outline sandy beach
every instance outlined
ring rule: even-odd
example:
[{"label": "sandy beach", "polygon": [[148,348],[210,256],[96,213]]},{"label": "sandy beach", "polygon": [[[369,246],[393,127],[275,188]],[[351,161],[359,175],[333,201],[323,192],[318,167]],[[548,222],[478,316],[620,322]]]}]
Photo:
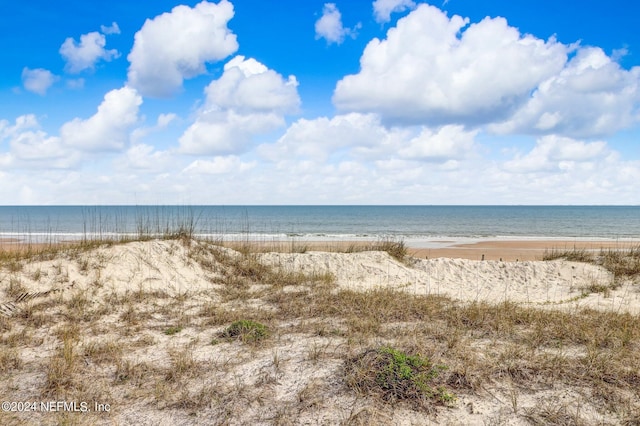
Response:
[{"label": "sandy beach", "polygon": [[[539,424],[561,415],[580,424],[620,424],[640,417],[638,388],[633,383],[640,382],[640,319],[640,286],[636,275],[617,275],[602,265],[565,260],[540,261],[545,249],[628,249],[615,242],[587,241],[487,241],[436,249],[409,249],[407,258],[398,259],[383,251],[359,251],[350,243],[331,243],[327,252],[319,242],[289,247],[300,251],[238,251],[203,241],[152,240],[83,248],[69,246],[29,258],[11,258],[10,251],[20,248],[15,241],[4,241],[5,259],[0,265],[0,393],[15,401],[59,400],[109,404],[110,412],[68,413],[0,412],[1,424],[50,423],[73,420],[77,424],[306,424],[319,421],[323,424]],[[448,397],[403,401],[398,395],[390,405],[377,393],[362,390],[349,366],[361,355],[390,346],[425,356],[444,367],[432,387]],[[230,330],[239,320],[264,323],[265,333],[235,336]],[[603,381],[587,363],[596,361],[617,381]],[[618,402],[604,402],[597,392],[609,392]]]},{"label": "sandy beach", "polygon": [[481,260],[484,255],[485,260],[502,260],[506,261],[527,260],[542,260],[545,252],[575,250],[599,251],[604,250],[624,250],[640,245],[640,240],[628,240],[622,241],[600,240],[521,240],[483,240],[472,243],[453,244],[443,248],[409,248],[411,255],[420,258],[432,258],[445,257],[477,260]]}]

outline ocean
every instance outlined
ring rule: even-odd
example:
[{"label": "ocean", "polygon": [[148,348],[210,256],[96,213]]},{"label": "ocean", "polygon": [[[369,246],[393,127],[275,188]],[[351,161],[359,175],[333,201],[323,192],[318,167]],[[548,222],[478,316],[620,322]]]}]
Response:
[{"label": "ocean", "polygon": [[430,242],[442,240],[519,239],[640,239],[640,206],[0,206],[0,238],[10,238],[33,242],[116,236],[170,231],[182,226],[191,227],[197,236],[227,239],[290,240],[374,240],[384,238],[402,239],[412,246],[428,246]]}]

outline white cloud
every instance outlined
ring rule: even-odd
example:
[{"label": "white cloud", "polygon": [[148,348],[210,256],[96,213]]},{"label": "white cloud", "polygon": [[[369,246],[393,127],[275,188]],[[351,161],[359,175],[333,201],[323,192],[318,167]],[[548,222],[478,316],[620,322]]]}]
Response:
[{"label": "white cloud", "polygon": [[59,52],[66,62],[65,70],[70,73],[79,73],[87,69],[93,70],[98,60],[110,61],[115,58],[119,57],[118,51],[114,49],[110,50],[105,49],[106,43],[106,39],[105,35],[98,32],[91,32],[80,36],[80,42],[78,43],[72,38],[67,38],[61,46]]},{"label": "white cloud", "polygon": [[20,116],[15,120],[15,124],[11,125],[5,120],[0,121],[0,142],[7,139],[10,151],[4,154],[0,160],[4,167],[10,168],[66,168],[74,166],[77,162],[78,156],[62,144],[59,137],[49,135],[42,130],[37,119],[33,114]]},{"label": "white cloud", "polygon": [[297,90],[297,80],[293,75],[286,79],[257,61],[239,56],[234,58],[225,65],[223,75],[217,80],[212,81],[205,90],[206,98],[204,106],[199,111],[195,121],[185,132],[180,139],[180,151],[189,154],[230,154],[244,151],[254,135],[272,131],[284,125],[284,114],[297,112],[300,102]]},{"label": "white cloud", "polygon": [[157,126],[159,129],[163,129],[167,127],[169,124],[177,119],[177,115],[173,113],[168,113],[166,114],[160,114],[157,119]]},{"label": "white cloud", "polygon": [[[433,157],[421,158],[406,155],[399,150],[409,147],[423,132],[428,136],[422,139],[430,144],[448,132],[442,129],[418,129],[412,136],[399,129],[385,129],[389,134],[383,143],[377,140],[366,142],[364,123],[375,124],[375,117],[351,118],[356,129],[347,145],[333,142],[326,161],[294,150],[296,141],[289,139],[290,145],[271,162],[261,162],[234,155],[192,159],[188,161],[171,150],[158,151],[151,144],[135,144],[116,157],[108,155],[91,156],[91,166],[61,173],[51,169],[57,160],[18,160],[14,154],[0,154],[4,185],[0,185],[0,199],[19,204],[23,186],[36,203],[99,203],[108,200],[113,203],[143,202],[158,203],[180,200],[190,204],[303,203],[459,204],[534,203],[544,204],[639,203],[637,183],[640,178],[640,162],[626,160],[602,142],[593,143],[577,140],[540,138],[535,147],[506,161],[497,161],[489,157],[477,140],[471,148],[474,155],[468,156],[455,149],[447,151],[455,157],[434,162]],[[383,145],[376,155],[367,158],[343,153]],[[23,116],[19,127],[21,132],[35,130],[29,127],[34,120]],[[0,131],[5,133],[19,123],[0,122]],[[453,137],[463,139],[464,133],[449,129]],[[214,181],[216,191],[201,191]],[[338,126],[346,129],[349,121],[344,118]],[[324,123],[315,123],[318,130],[328,126]],[[368,134],[375,136],[379,128]],[[523,163],[526,156],[531,164]]]},{"label": "white cloud", "polygon": [[95,115],[85,120],[78,118],[64,124],[61,129],[61,136],[64,143],[69,146],[88,151],[100,151],[119,150],[123,148],[129,139],[129,132],[132,126],[138,122],[138,111],[142,101],[141,97],[133,88],[125,87],[107,92]]},{"label": "white cloud", "polygon": [[374,0],[373,5],[374,17],[377,23],[385,23],[390,21],[390,15],[393,13],[397,13],[402,12],[408,9],[413,9],[416,7],[416,3],[412,0]]},{"label": "white cloud", "polygon": [[11,146],[12,152],[19,160],[36,160],[58,158],[65,154],[62,148],[59,137],[50,137],[44,132],[40,130],[28,131],[21,133],[11,140]]},{"label": "white cloud", "polygon": [[17,117],[13,126],[6,120],[0,120],[0,141],[5,139],[14,137],[24,131],[36,128],[40,127],[39,126],[36,116],[32,114],[28,114]]},{"label": "white cloud", "polygon": [[324,3],[322,16],[316,21],[315,25],[316,39],[323,38],[330,44],[332,43],[341,44],[344,40],[345,36],[355,37],[361,25],[359,22],[354,28],[344,27],[342,21],[342,15],[334,3]]},{"label": "white cloud", "polygon": [[161,131],[167,128],[170,124],[178,119],[177,115],[173,113],[168,113],[164,114],[160,114],[157,118],[155,126],[139,127],[133,130],[131,134],[131,140],[132,144],[136,144],[142,139],[150,134]]},{"label": "white cloud", "polygon": [[256,166],[256,162],[242,162],[239,157],[232,155],[227,156],[217,156],[212,160],[195,160],[184,169],[182,173],[189,174],[218,174],[241,173],[250,170]]},{"label": "white cloud", "polygon": [[270,131],[284,125],[283,117],[275,113],[253,114],[238,114],[231,110],[226,111],[205,111],[200,113],[197,119],[185,132],[179,139],[181,153],[199,155],[206,154],[226,154],[237,153],[245,151],[253,135]]},{"label": "white cloud", "polygon": [[84,88],[85,83],[85,79],[83,78],[79,78],[77,79],[70,79],[66,80],[66,84],[68,88],[75,90],[78,90]]},{"label": "white cloud", "polygon": [[136,33],[134,45],[128,57],[130,64],[128,72],[128,83],[145,96],[165,97],[176,93],[181,88],[184,79],[191,78],[206,72],[206,63],[220,60],[235,52],[238,48],[236,37],[228,28],[227,23],[234,15],[233,5],[226,0],[222,0],[217,4],[203,1],[192,8],[183,5],[177,6],[169,13],[165,13],[145,22],[142,28]]},{"label": "white cloud", "polygon": [[314,119],[300,119],[291,125],[283,136],[274,144],[264,144],[260,146],[259,153],[264,157],[274,161],[285,159],[293,159],[297,160],[308,159],[313,161],[324,162],[333,154],[347,149],[349,153],[356,148],[372,149],[389,144],[392,139],[397,136],[394,132],[390,132],[381,125],[378,117],[374,114],[368,114],[350,113],[352,114],[339,115],[332,118],[322,117]]},{"label": "white cloud", "polygon": [[611,152],[608,148],[606,142],[600,141],[587,143],[569,138],[550,135],[539,138],[534,148],[524,156],[518,155],[504,164],[505,169],[512,172],[520,173],[543,172],[556,172],[573,168],[576,163],[584,163],[606,158]]},{"label": "white cloud", "polygon": [[[487,125],[488,131],[505,134],[557,135],[578,138],[603,137],[640,122],[640,66],[626,70],[599,48],[562,44],[553,39],[543,41],[531,35],[522,35],[502,18],[487,18],[468,26],[469,21],[458,16],[449,17],[436,7],[422,4],[389,30],[385,40],[372,39],[361,56],[361,71],[357,74],[345,76],[336,86],[333,101],[341,111],[375,112],[381,114],[384,123],[437,125],[458,124],[474,127]],[[388,6],[397,4],[389,1]]]},{"label": "white cloud", "polygon": [[225,65],[223,75],[217,80],[212,81],[205,90],[209,106],[215,106],[220,109],[231,109],[240,113],[277,112],[282,114],[296,112],[300,102],[297,90],[298,83],[295,76],[290,76],[285,81],[282,76],[252,58],[247,59],[243,56],[236,56]]},{"label": "white cloud", "polygon": [[640,66],[625,71],[599,48],[580,48],[560,73],[552,76],[540,84],[526,104],[515,115],[505,122],[490,127],[494,132],[503,133],[559,134],[574,137],[601,137],[640,122],[640,111],[638,107],[640,100]]},{"label": "white cloud", "polygon": [[330,118],[322,117],[313,120],[301,119],[291,125],[285,134],[275,144],[262,144],[257,151],[263,157],[273,162],[288,161],[309,161],[323,163],[330,161],[350,161],[354,159],[364,163],[394,159],[443,164],[452,160],[461,160],[470,156],[474,150],[474,141],[477,131],[465,131],[463,126],[455,125],[444,126],[437,129],[431,129],[421,126],[409,128],[396,127],[388,128],[382,125],[379,117],[375,114],[351,113]]},{"label": "white cloud", "polygon": [[436,131],[427,128],[423,128],[419,135],[409,141],[408,146],[399,151],[399,156],[406,159],[439,162],[444,162],[457,159],[462,159],[469,155],[472,151],[474,146],[474,140],[478,132],[476,131],[465,131],[463,126],[457,125],[446,125]]},{"label": "white cloud", "polygon": [[58,77],[53,74],[48,70],[40,68],[32,69],[25,67],[22,72],[22,79],[24,88],[31,92],[44,96],[49,88],[57,81]]},{"label": "white cloud", "polygon": [[449,17],[442,11],[432,6],[422,4],[407,16],[399,20],[396,27],[389,30],[385,40],[373,39],[366,47],[360,60],[361,69],[358,74],[346,76],[337,84],[333,99],[337,107],[343,111],[377,112],[389,121],[429,124],[482,124],[510,116],[528,97],[531,90],[543,81],[561,71],[567,56],[568,48],[552,39],[546,42],[529,35],[522,35],[502,18],[487,18],[463,30],[469,21],[458,16]]},{"label": "white cloud", "polygon": [[123,157],[119,157],[114,163],[116,168],[124,171],[135,170],[144,170],[157,173],[160,173],[171,169],[176,160],[170,151],[157,151],[153,146],[145,144],[134,144],[125,152]]},{"label": "white cloud", "polygon": [[120,34],[121,32],[119,27],[117,23],[115,22],[111,22],[113,23],[109,26],[101,25],[101,32],[106,35],[116,34]]}]

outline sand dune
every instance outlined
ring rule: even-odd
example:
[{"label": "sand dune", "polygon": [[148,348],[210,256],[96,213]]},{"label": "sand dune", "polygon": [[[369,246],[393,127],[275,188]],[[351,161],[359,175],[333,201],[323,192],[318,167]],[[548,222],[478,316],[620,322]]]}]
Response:
[{"label": "sand dune", "polygon": [[[304,253],[266,253],[257,255],[260,262],[287,270],[308,273],[330,273],[335,276],[337,285],[343,288],[362,291],[375,288],[393,288],[417,294],[444,295],[460,301],[513,302],[537,306],[586,307],[638,312],[640,308],[640,295],[627,284],[609,292],[606,297],[601,293],[592,293],[588,289],[596,284],[609,285],[613,278],[604,268],[594,265],[560,260],[509,262],[443,258],[429,259],[413,259],[404,264],[384,252],[331,253],[327,252],[308,252]],[[74,259],[63,258],[29,263],[19,275],[26,292],[40,292],[71,286],[77,289],[91,289],[95,296],[111,292],[162,291],[171,296],[188,292],[198,292],[213,288],[211,272],[205,270],[189,256],[187,247],[172,241],[150,241],[111,246],[80,254]],[[39,270],[39,280],[32,279]],[[232,249],[220,249],[235,253]]]},{"label": "sand dune", "polygon": [[417,294],[445,295],[460,301],[483,301],[495,303],[509,301],[536,306],[551,306],[567,308],[585,307],[638,312],[640,308],[640,295],[629,282],[605,295],[588,291],[595,285],[609,285],[614,277],[606,269],[595,265],[561,260],[551,261],[529,261],[519,262],[479,261],[446,258],[428,259],[413,259],[405,264],[382,252],[339,253],[309,252],[305,253],[268,253],[260,255],[260,260],[268,264],[288,270],[315,273],[331,272],[336,278],[336,282],[340,287],[355,290],[365,290],[373,288],[393,288]]},{"label": "sand dune", "polygon": [[[278,271],[335,277],[330,291],[351,290],[361,294],[376,289],[392,289],[412,295],[442,295],[465,304],[476,301],[492,304],[509,301],[528,307],[579,312],[584,306],[603,312],[640,312],[640,291],[630,280],[610,289],[614,277],[601,266],[560,260],[508,262],[442,258],[397,260],[385,252],[372,251],[351,253],[322,252],[242,254],[233,250],[198,241],[156,240],[103,246],[89,250],[64,249],[52,258],[22,261],[20,265],[0,268],[0,309],[3,345],[13,345],[2,354],[0,373],[6,385],[1,391],[17,400],[51,398],[50,370],[63,356],[63,327],[81,327],[74,344],[78,355],[68,356],[74,367],[66,367],[76,382],[61,385],[66,391],[59,398],[98,398],[120,407],[106,417],[86,417],[86,424],[132,423],[137,424],[209,424],[214,420],[222,423],[271,424],[280,416],[295,424],[320,422],[326,424],[368,422],[394,424],[493,424],[527,424],[522,406],[543,420],[546,408],[562,400],[565,407],[580,403],[582,421],[614,424],[626,414],[616,417],[591,402],[580,383],[546,387],[526,382],[519,391],[503,378],[500,365],[481,389],[459,391],[455,405],[436,411],[416,411],[407,406],[391,407],[374,403],[346,389],[343,378],[344,359],[354,351],[380,341],[377,335],[364,336],[350,329],[350,316],[300,318],[299,312],[277,319],[278,309],[295,309],[285,298],[308,293],[315,304],[313,284],[296,284],[292,294],[286,285],[262,283],[252,263],[242,269],[232,265],[234,261],[254,261]],[[428,324],[420,322],[377,325],[377,330],[392,339],[398,326],[404,339],[430,349],[430,355],[455,366],[455,374],[478,367],[487,358],[506,357],[514,363],[523,356],[513,348],[523,344],[524,335],[507,344],[499,338],[466,337],[462,344],[452,337],[438,335],[437,327],[424,334]],[[261,315],[271,321],[274,336],[267,345],[249,348],[240,342],[219,341],[220,331],[242,315]],[[578,372],[584,370],[581,360],[586,348],[572,347]],[[2,424],[21,424],[25,417],[0,414]],[[41,413],[34,421],[56,423],[65,419]],[[544,347],[533,354],[538,363],[551,348]],[[176,324],[185,329],[173,337],[167,330]],[[464,355],[447,358],[457,344]],[[125,394],[134,399],[128,407],[121,397]],[[519,410],[514,406],[513,393],[517,391]]]}]

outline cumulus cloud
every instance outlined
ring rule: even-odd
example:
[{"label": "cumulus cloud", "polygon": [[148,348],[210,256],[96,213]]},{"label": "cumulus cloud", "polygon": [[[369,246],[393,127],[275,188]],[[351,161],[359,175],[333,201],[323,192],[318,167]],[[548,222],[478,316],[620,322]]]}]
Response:
[{"label": "cumulus cloud", "polygon": [[[575,138],[595,138],[607,136],[640,122],[640,66],[627,70],[597,47],[582,47],[578,44],[565,45],[552,38],[545,41],[530,35],[523,35],[503,18],[486,18],[469,26],[469,20],[458,16],[449,17],[436,7],[422,4],[388,31],[385,40],[374,39],[367,45],[360,59],[360,73],[346,76],[336,84],[333,98],[334,104],[342,111],[373,112],[381,115],[385,123],[436,125],[456,124],[472,127],[486,126],[490,132],[504,134],[557,135]],[[390,1],[379,3],[390,7],[399,3]]]},{"label": "cumulus cloud", "polygon": [[119,157],[114,163],[117,168],[123,170],[139,170],[160,173],[171,169],[175,162],[175,158],[170,151],[158,151],[153,146],[146,144],[141,143],[133,145],[126,150],[123,157]]},{"label": "cumulus cloud", "polygon": [[11,154],[5,159],[12,157],[18,160],[30,160],[51,159],[59,157],[63,154],[60,143],[59,138],[49,136],[41,129],[37,119],[33,114],[19,116],[12,125],[6,120],[0,121],[0,141],[8,140]]},{"label": "cumulus cloud", "polygon": [[423,128],[420,134],[410,140],[407,146],[399,151],[399,156],[406,159],[437,162],[442,162],[465,158],[472,150],[474,145],[474,141],[478,131],[465,131],[464,127],[460,125],[448,125],[434,131],[428,128]]},{"label": "cumulus cloud", "polygon": [[[105,35],[98,32],[91,32],[80,36],[80,42],[78,43],[72,38],[67,38],[61,46],[59,52],[66,62],[65,71],[76,74],[88,69],[92,71],[99,60],[109,61],[120,56],[117,50],[113,49],[109,50],[105,49],[106,43],[106,39]],[[104,29],[113,31],[112,27]],[[116,30],[118,25],[114,23]]]},{"label": "cumulus cloud", "polygon": [[538,84],[561,71],[567,57],[568,48],[552,39],[545,42],[530,35],[521,35],[517,29],[509,26],[504,18],[487,18],[462,30],[470,22],[457,15],[450,18],[436,7],[422,4],[407,16],[399,20],[396,27],[389,30],[385,40],[374,39],[367,45],[360,60],[362,70],[357,74],[347,76],[337,83],[333,99],[337,107],[343,111],[378,112],[387,120],[399,122],[427,124],[480,124],[506,118],[525,102],[530,93]]},{"label": "cumulus cloud", "polygon": [[204,106],[199,111],[195,121],[185,132],[179,141],[181,152],[191,154],[230,154],[239,152],[244,150],[254,135],[274,130],[284,124],[284,114],[297,112],[300,102],[297,90],[298,82],[294,76],[290,76],[286,79],[252,58],[246,59],[242,56],[236,56],[225,65],[223,75],[209,84],[205,90],[206,98]]},{"label": "cumulus cloud", "polygon": [[322,117],[314,119],[300,119],[291,125],[283,136],[274,144],[264,144],[259,147],[259,153],[264,157],[272,161],[278,161],[282,159],[311,160],[320,162],[324,162],[334,153],[345,149],[352,150],[356,148],[370,149],[388,144],[396,135],[392,132],[387,131],[380,123],[378,116],[374,114],[369,114],[349,113],[351,114],[338,115],[332,118]]},{"label": "cumulus cloud", "polygon": [[130,138],[132,143],[139,143],[137,142],[150,134],[161,131],[165,129],[173,122],[177,120],[178,116],[173,113],[167,113],[165,114],[161,114],[157,117],[156,124],[152,126],[140,127],[133,130]]},{"label": "cumulus cloud", "polygon": [[0,120],[0,141],[9,138],[13,137],[23,131],[39,127],[39,125],[36,116],[32,114],[26,114],[28,115],[23,115],[16,118],[15,122],[12,126],[8,120]]},{"label": "cumulus cloud", "polygon": [[354,28],[348,28],[343,26],[341,13],[334,3],[324,3],[322,16],[316,21],[315,25],[316,39],[324,38],[328,44],[334,43],[341,44],[346,36],[355,37],[361,25],[359,22]]},{"label": "cumulus cloud", "polygon": [[509,171],[518,173],[545,172],[565,170],[572,168],[577,163],[583,163],[607,157],[611,152],[608,148],[606,142],[600,141],[586,143],[586,142],[564,137],[553,135],[548,135],[538,139],[535,146],[530,152],[523,156],[518,154],[511,160],[505,162],[504,168]]},{"label": "cumulus cloud", "polygon": [[87,151],[102,151],[119,150],[123,148],[129,139],[129,132],[132,126],[138,122],[138,113],[139,107],[142,103],[142,99],[135,89],[125,86],[125,87],[107,92],[95,115],[85,120],[78,118],[64,124],[61,129],[61,136],[64,143],[68,146]]},{"label": "cumulus cloud", "polygon": [[160,114],[157,119],[157,128],[162,129],[166,128],[169,124],[177,119],[177,115],[173,113],[168,113],[164,114]]},{"label": "cumulus cloud", "polygon": [[224,74],[217,80],[212,81],[205,90],[207,97],[207,102],[211,105],[221,109],[232,109],[237,112],[242,113],[271,112],[286,113],[295,112],[300,102],[297,90],[298,83],[295,76],[289,76],[286,80],[279,74],[252,58],[248,58],[238,55],[224,65]]},{"label": "cumulus cloud", "polygon": [[172,95],[180,90],[184,79],[191,78],[206,72],[206,63],[221,60],[238,50],[237,38],[226,25],[234,15],[233,5],[228,0],[221,0],[218,4],[203,1],[192,8],[183,5],[177,6],[169,13],[165,13],[145,22],[143,26],[135,35],[134,45],[128,57],[130,64],[128,72],[128,84],[137,89],[143,96],[164,97]]},{"label": "cumulus cloud", "polygon": [[40,129],[33,131],[27,131],[20,134],[11,141],[11,151],[19,160],[49,160],[63,157],[66,153],[61,145],[59,137],[50,136]]},{"label": "cumulus cloud", "polygon": [[398,127],[387,128],[381,122],[379,116],[372,114],[349,113],[331,118],[321,117],[313,120],[301,119],[292,124],[284,135],[274,144],[262,144],[257,151],[262,157],[275,162],[290,159],[297,161],[310,161],[322,163],[329,161],[346,161],[357,160],[365,163],[398,159],[419,162],[429,162],[442,164],[448,161],[464,159],[474,151],[474,141],[477,131],[466,131],[463,126],[451,125],[433,129],[421,126],[408,128]]},{"label": "cumulus cloud", "polygon": [[503,133],[558,134],[574,137],[600,137],[640,122],[640,67],[635,67],[630,70],[623,69],[599,48],[588,47],[579,49],[575,55],[559,73],[550,77],[541,83],[524,106],[512,117],[504,122],[490,127],[494,132]]},{"label": "cumulus cloud", "polygon": [[242,162],[239,157],[232,155],[227,156],[215,156],[213,160],[195,160],[184,169],[182,173],[189,174],[216,174],[241,173],[249,170],[255,167],[257,163],[255,161],[251,162]]},{"label": "cumulus cloud", "polygon": [[48,70],[40,68],[32,69],[25,67],[22,72],[22,79],[24,88],[28,91],[44,96],[49,88],[57,81],[58,77],[53,74]]},{"label": "cumulus cloud", "polygon": [[31,114],[19,116],[12,126],[7,120],[0,121],[0,141],[8,141],[9,151],[3,155],[2,163],[4,167],[41,168],[65,168],[73,166],[77,161],[77,155],[69,151],[61,142],[59,137],[48,135],[41,127],[36,117]]},{"label": "cumulus cloud", "polygon": [[208,111],[201,113],[197,119],[185,132],[179,139],[181,153],[197,155],[208,154],[228,154],[245,151],[253,135],[270,131],[285,124],[283,118],[279,115],[271,113],[243,115],[230,111]]},{"label": "cumulus cloud", "polygon": [[120,34],[120,29],[117,23],[115,22],[111,22],[113,23],[109,26],[101,25],[101,32],[106,35],[116,34]]},{"label": "cumulus cloud", "polygon": [[392,13],[397,13],[402,12],[408,9],[413,9],[416,7],[416,3],[412,0],[375,0],[373,3],[373,7],[374,17],[377,23],[385,23],[390,21],[390,17]]}]

